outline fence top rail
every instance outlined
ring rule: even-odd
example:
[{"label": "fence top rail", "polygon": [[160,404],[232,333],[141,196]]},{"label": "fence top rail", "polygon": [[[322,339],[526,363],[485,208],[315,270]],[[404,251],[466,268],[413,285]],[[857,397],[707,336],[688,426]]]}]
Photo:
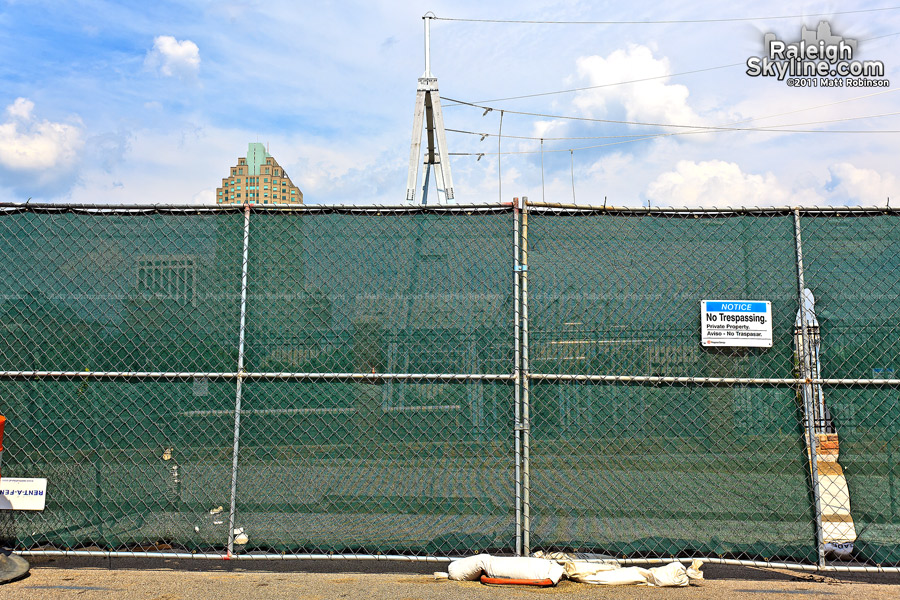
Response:
[{"label": "fence top rail", "polygon": [[508,213],[513,211],[513,203],[442,205],[416,205],[408,204],[386,205],[337,205],[315,204],[296,205],[288,204],[136,204],[33,203],[0,202],[0,215],[20,214],[24,212],[37,213],[73,213],[103,215],[114,214],[158,214],[162,213],[183,214],[241,213],[248,208],[255,213],[285,213],[308,214],[328,213],[353,214],[439,214],[462,213]]},{"label": "fence top rail", "polygon": [[900,214],[900,208],[885,206],[852,207],[847,206],[749,207],[620,207],[608,205],[588,205],[526,201],[530,214],[572,216],[576,215],[651,216],[699,218],[717,218],[735,216],[786,216],[799,212],[801,216],[867,216]]}]

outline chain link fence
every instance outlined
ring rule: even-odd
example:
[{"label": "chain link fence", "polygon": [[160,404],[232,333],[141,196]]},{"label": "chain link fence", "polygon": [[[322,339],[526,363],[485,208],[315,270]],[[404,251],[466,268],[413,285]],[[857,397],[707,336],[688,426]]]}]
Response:
[{"label": "chain link fence", "polygon": [[[25,553],[257,558],[347,557],[439,560],[480,551],[509,554],[562,550],[641,563],[675,556],[829,569],[893,568],[900,563],[897,401],[900,228],[892,210],[612,210],[527,203],[468,207],[141,207],[5,206],[0,214],[0,411],[8,417],[4,476],[48,478],[45,511],[0,511],[2,540]],[[700,347],[700,301],[706,298],[771,302],[772,347]]]}]

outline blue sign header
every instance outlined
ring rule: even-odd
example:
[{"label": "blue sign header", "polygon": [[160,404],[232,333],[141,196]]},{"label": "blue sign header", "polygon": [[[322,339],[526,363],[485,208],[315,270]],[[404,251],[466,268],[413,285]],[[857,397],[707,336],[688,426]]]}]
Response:
[{"label": "blue sign header", "polygon": [[744,313],[766,313],[766,302],[727,301],[707,301],[706,306],[707,312],[721,312]]}]

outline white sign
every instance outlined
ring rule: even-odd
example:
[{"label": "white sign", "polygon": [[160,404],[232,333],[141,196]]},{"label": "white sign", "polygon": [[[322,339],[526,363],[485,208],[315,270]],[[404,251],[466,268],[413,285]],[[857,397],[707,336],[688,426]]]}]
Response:
[{"label": "white sign", "polygon": [[0,510],[44,510],[46,497],[47,478],[13,478],[1,477],[0,482]]},{"label": "white sign", "polygon": [[702,300],[701,305],[701,346],[710,346],[772,347],[773,343],[771,302],[765,301],[733,300]]}]

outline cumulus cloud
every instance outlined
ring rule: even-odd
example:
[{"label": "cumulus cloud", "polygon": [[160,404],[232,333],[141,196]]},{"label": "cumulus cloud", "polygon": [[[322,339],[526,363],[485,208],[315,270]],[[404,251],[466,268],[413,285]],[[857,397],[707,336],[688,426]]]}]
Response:
[{"label": "cumulus cloud", "polygon": [[744,173],[738,164],[719,160],[697,162],[682,160],[677,163],[675,170],[661,174],[647,186],[646,197],[656,206],[697,207],[752,207],[814,205],[821,202],[821,198],[811,190],[791,190],[782,185],[772,173],[762,175]]},{"label": "cumulus cloud", "polygon": [[12,105],[6,106],[7,120],[0,125],[0,169],[12,174],[19,173],[27,173],[32,178],[36,171],[41,178],[52,178],[53,174],[68,170],[76,161],[83,144],[81,127],[75,125],[35,119],[33,115],[34,103],[24,98],[17,98]]},{"label": "cumulus cloud", "polygon": [[163,35],[155,37],[153,48],[146,54],[144,66],[167,77],[175,76],[183,79],[195,76],[199,72],[200,61],[199,48],[193,41],[187,40],[178,41],[172,36]]},{"label": "cumulus cloud", "polygon": [[889,197],[897,198],[900,191],[897,178],[891,174],[881,174],[872,169],[858,168],[849,163],[839,163],[829,167],[830,179],[826,185],[833,203],[839,205],[849,205],[858,204],[868,206],[879,206],[885,203]]},{"label": "cumulus cloud", "polygon": [[686,124],[696,124],[702,121],[688,104],[689,89],[683,85],[666,83],[671,72],[668,58],[656,58],[647,46],[631,44],[626,50],[618,49],[605,58],[597,55],[581,57],[576,61],[578,76],[590,86],[599,86],[654,77],[659,78],[626,85],[616,85],[578,92],[573,103],[585,116],[602,117],[615,110],[623,109],[627,120],[633,121]]}]

